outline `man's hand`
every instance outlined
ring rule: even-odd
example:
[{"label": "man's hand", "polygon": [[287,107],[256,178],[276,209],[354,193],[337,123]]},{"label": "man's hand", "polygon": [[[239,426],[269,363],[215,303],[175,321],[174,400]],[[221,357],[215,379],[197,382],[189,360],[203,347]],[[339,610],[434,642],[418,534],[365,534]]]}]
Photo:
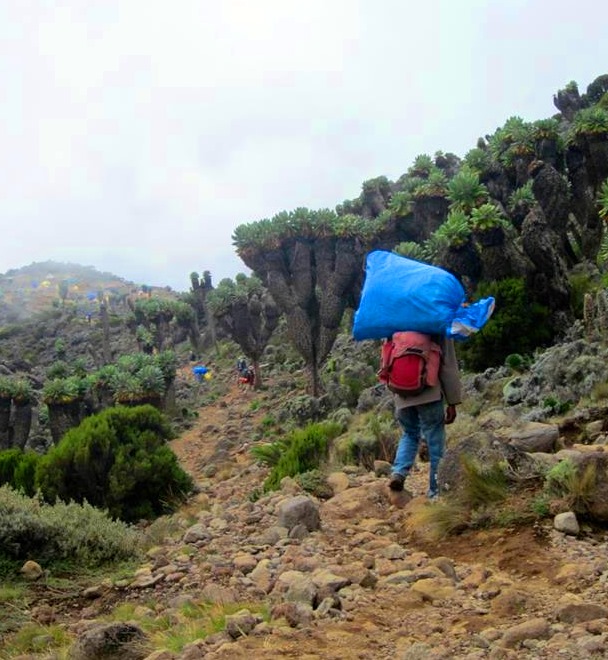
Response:
[{"label": "man's hand", "polygon": [[457,415],[456,406],[454,405],[448,405],[445,412],[445,424],[452,424],[455,420]]}]

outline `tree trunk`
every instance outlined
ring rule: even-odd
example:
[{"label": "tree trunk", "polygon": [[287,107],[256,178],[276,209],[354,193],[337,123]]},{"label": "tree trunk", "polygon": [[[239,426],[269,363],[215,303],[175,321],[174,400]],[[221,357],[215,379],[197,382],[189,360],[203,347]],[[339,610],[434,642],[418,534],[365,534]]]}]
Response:
[{"label": "tree trunk", "polygon": [[308,376],[309,380],[308,389],[311,396],[315,397],[319,397],[322,391],[320,379],[318,366],[315,362],[311,364],[307,365]]},{"label": "tree trunk", "polygon": [[49,415],[49,426],[52,440],[55,445],[57,445],[65,433],[69,430],[79,425],[82,419],[81,412],[81,401],[75,401],[63,404],[57,403],[47,403]]},{"label": "tree trunk", "polygon": [[9,434],[11,406],[11,399],[0,398],[0,450],[8,449],[10,446],[10,438]]},{"label": "tree trunk", "polygon": [[30,401],[22,403],[15,403],[15,410],[13,430],[13,446],[23,449],[29,437],[32,421],[32,406]]},{"label": "tree trunk", "polygon": [[175,379],[171,378],[170,380],[165,381],[165,391],[163,397],[162,396],[161,410],[170,416],[175,414],[176,410],[176,396]]},{"label": "tree trunk", "polygon": [[109,317],[107,307],[104,301],[100,306],[100,313],[102,325],[102,357],[104,365],[111,363],[111,352],[109,339],[110,335]]},{"label": "tree trunk", "polygon": [[260,366],[259,359],[253,359],[252,364],[253,362],[254,376],[254,389],[257,390],[261,388],[262,384],[262,379]]}]

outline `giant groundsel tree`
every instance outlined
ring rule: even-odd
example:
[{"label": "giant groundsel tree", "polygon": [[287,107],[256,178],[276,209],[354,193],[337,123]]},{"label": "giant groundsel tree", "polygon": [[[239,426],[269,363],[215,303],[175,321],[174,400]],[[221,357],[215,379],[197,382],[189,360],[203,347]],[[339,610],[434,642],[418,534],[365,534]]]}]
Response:
[{"label": "giant groundsel tree", "polygon": [[241,273],[233,281],[228,278],[221,280],[217,288],[209,291],[207,299],[208,306],[217,326],[239,345],[244,354],[252,361],[255,373],[255,388],[259,387],[261,383],[260,359],[267,344],[278,323],[280,312],[270,293],[256,276],[249,277]]},{"label": "giant groundsel tree", "polygon": [[320,392],[319,369],[326,359],[335,341],[345,309],[354,304],[356,292],[362,278],[364,255],[378,231],[377,221],[349,214],[339,216],[328,209],[315,211],[303,208],[290,212],[282,212],[272,218],[238,226],[232,237],[238,254],[268,288],[280,311],[285,315],[290,339],[305,361],[309,374],[309,391],[316,397]]}]

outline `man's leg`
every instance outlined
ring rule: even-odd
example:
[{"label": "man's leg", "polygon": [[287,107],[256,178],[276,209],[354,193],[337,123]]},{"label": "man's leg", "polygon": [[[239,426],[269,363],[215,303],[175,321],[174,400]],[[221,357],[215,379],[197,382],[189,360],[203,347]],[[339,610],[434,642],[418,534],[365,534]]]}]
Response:
[{"label": "man's leg", "polygon": [[437,479],[437,473],[439,462],[443,455],[445,444],[445,419],[444,402],[441,400],[436,402],[423,405],[418,407],[420,421],[420,425],[428,447],[430,463],[429,488],[428,497],[435,497],[439,491]]},{"label": "man's leg", "polygon": [[400,425],[403,430],[403,434],[399,441],[392,469],[392,474],[389,486],[392,490],[399,491],[403,490],[403,484],[405,479],[414,463],[418,451],[418,447],[420,436],[420,422],[416,407],[401,408],[397,414],[397,418]]}]

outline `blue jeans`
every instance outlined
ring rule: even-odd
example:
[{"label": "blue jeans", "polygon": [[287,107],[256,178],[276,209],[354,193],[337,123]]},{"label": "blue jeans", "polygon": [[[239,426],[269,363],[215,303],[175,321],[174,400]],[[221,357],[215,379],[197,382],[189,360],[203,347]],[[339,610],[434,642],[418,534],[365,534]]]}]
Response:
[{"label": "blue jeans", "polygon": [[429,491],[427,496],[431,497],[438,494],[437,474],[438,464],[444,453],[445,441],[445,416],[443,399],[435,402],[400,409],[397,414],[397,418],[403,430],[403,434],[398,445],[393,465],[393,473],[406,477],[414,464],[418,452],[420,439],[424,437],[428,447],[430,462]]}]

